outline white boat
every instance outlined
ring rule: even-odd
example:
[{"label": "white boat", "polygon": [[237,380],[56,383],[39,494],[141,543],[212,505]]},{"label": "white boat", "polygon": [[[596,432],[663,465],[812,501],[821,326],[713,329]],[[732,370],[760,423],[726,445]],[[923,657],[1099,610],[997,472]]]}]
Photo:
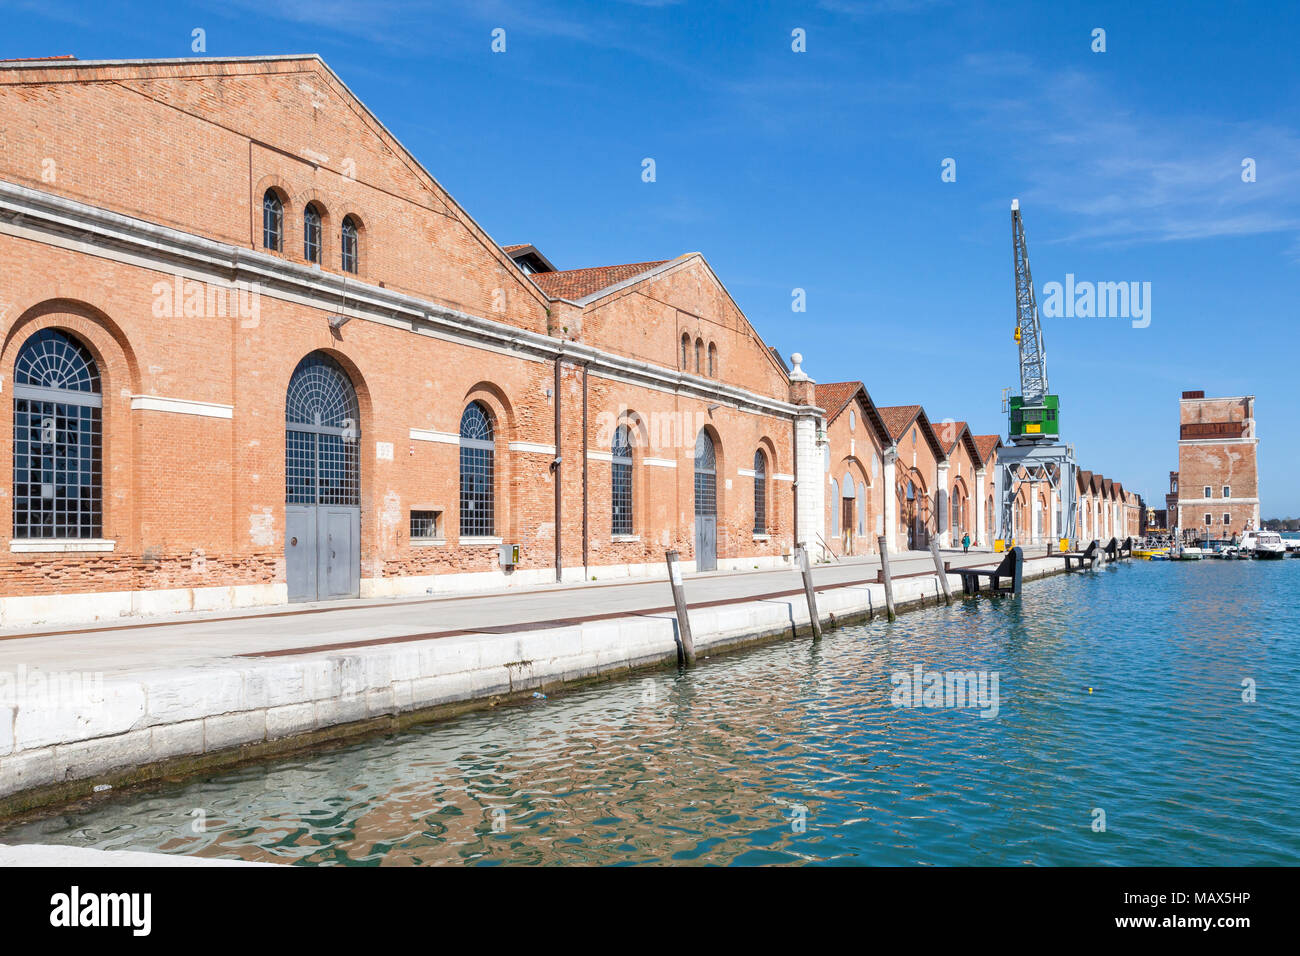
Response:
[{"label": "white boat", "polygon": [[1180,549],[1172,557],[1177,560],[1202,560],[1204,556],[1204,552],[1201,548],[1194,546],[1188,546]]},{"label": "white boat", "polygon": [[1276,532],[1260,530],[1246,530],[1243,536],[1241,548],[1252,553],[1255,558],[1278,559],[1285,557],[1286,550],[1280,534]]}]

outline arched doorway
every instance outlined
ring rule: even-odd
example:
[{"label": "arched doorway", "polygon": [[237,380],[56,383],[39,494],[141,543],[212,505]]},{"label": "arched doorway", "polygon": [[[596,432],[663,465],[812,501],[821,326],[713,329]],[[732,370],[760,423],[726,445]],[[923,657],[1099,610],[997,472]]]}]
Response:
[{"label": "arched doorway", "polygon": [[289,601],[309,601],[359,596],[360,564],[360,480],[358,403],[354,385],[336,361],[322,352],[313,352],[299,362],[288,385],[286,407],[286,571]]},{"label": "arched doorway", "polygon": [[856,517],[855,510],[857,498],[856,488],[852,475],[846,471],[844,477],[841,492],[842,497],[838,505],[841,509],[842,516],[841,521],[842,537],[841,544],[843,554],[852,556],[855,552],[856,540]]},{"label": "arched doorway", "polygon": [[717,570],[716,518],[716,451],[713,440],[705,430],[701,430],[697,438],[694,469],[695,554],[697,571]]}]

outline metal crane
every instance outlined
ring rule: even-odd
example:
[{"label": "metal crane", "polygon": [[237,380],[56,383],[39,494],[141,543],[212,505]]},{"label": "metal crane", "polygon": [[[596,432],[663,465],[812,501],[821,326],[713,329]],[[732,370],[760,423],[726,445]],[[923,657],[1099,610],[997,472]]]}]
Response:
[{"label": "metal crane", "polygon": [[1044,340],[1032,279],[1022,217],[1017,198],[1011,205],[1012,221],[1013,258],[1016,304],[1016,325],[1014,337],[1019,349],[1020,394],[1009,399],[1009,438],[1016,445],[1056,442],[1059,438],[1059,398],[1049,393]]},{"label": "metal crane", "polygon": [[[1049,393],[1043,333],[1035,296],[1023,224],[1018,198],[1011,202],[1016,314],[1015,338],[1019,353],[1020,395],[1011,396],[1003,410],[1009,412],[1008,434],[1010,445],[999,451],[997,473],[1000,507],[999,538],[1008,546],[1018,535],[1030,540],[1060,537],[1073,538],[1076,530],[1076,464],[1072,446],[1060,444],[1059,397]],[[1015,526],[1016,499],[1022,487],[1028,487],[1032,512],[1038,516],[1037,526],[1019,530]],[[1037,492],[1044,486],[1050,488],[1059,508],[1053,513],[1042,513],[1037,507]]]}]

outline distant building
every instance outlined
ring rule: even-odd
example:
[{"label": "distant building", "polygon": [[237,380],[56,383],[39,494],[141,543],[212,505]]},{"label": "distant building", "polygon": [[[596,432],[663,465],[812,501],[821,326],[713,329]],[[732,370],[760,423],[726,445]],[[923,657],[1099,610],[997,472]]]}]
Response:
[{"label": "distant building", "polygon": [[1180,403],[1179,470],[1171,475],[1170,497],[1176,499],[1176,523],[1183,530],[1205,538],[1228,538],[1245,530],[1259,528],[1260,520],[1254,396],[1206,398],[1204,391],[1184,391]]}]

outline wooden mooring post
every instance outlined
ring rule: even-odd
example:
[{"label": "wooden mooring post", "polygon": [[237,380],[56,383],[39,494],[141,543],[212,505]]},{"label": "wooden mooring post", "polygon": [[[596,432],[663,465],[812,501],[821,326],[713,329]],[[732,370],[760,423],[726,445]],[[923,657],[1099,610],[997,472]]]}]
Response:
[{"label": "wooden mooring post", "polygon": [[895,620],[895,608],[892,590],[892,582],[886,536],[880,535],[877,540],[882,563],[881,570],[881,575],[885,591],[887,615],[890,622]]},{"label": "wooden mooring post", "polygon": [[807,603],[814,640],[821,640],[822,632],[820,623],[807,548],[800,545],[797,550],[800,570]]},{"label": "wooden mooring post", "polygon": [[930,548],[937,576],[942,587],[945,603],[950,605],[952,598],[950,587],[947,578],[947,573],[940,555],[937,538],[931,537]]},{"label": "wooden mooring post", "polygon": [[683,586],[679,554],[676,550],[668,550],[666,554],[669,576],[675,607],[678,626],[678,641],[679,665],[690,666],[695,664],[696,658]]}]

